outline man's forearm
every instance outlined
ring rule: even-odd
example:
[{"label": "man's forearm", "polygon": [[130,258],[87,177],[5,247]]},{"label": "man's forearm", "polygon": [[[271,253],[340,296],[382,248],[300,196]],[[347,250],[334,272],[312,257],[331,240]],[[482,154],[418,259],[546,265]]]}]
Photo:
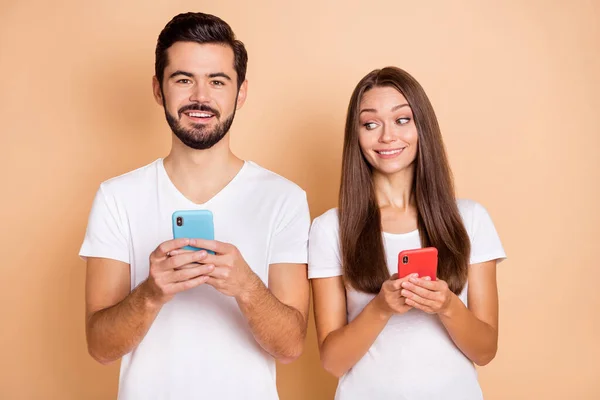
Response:
[{"label": "man's forearm", "polygon": [[279,301],[257,277],[256,281],[248,291],[236,299],[241,310],[248,321],[252,332],[256,340],[264,350],[283,363],[288,363],[293,361],[301,355],[305,338],[307,322],[304,317],[298,310]]},{"label": "man's forearm", "polygon": [[97,311],[88,318],[86,325],[87,344],[90,355],[100,363],[107,364],[117,360],[134,349],[141,341],[155,319],[161,307],[151,301],[144,288],[142,283],[120,302],[108,308]]}]

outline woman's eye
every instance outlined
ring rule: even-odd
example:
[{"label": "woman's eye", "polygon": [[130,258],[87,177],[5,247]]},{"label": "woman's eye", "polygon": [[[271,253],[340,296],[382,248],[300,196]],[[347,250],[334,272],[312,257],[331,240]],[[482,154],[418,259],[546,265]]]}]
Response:
[{"label": "woman's eye", "polygon": [[369,122],[362,125],[368,130],[371,130],[376,128],[377,124],[372,122]]},{"label": "woman's eye", "polygon": [[402,125],[407,124],[410,120],[410,118],[408,118],[402,117],[404,118],[399,118],[397,121],[398,124]]}]

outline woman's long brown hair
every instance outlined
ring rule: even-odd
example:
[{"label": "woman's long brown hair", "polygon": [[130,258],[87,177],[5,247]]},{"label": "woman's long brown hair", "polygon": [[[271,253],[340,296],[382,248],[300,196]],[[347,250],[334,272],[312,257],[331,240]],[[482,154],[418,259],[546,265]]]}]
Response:
[{"label": "woman's long brown hair", "polygon": [[375,87],[392,87],[402,93],[411,108],[418,133],[418,147],[414,167],[414,175],[412,191],[417,205],[420,240],[423,247],[434,246],[438,251],[438,278],[446,281],[453,292],[457,294],[461,292],[467,279],[467,271],[470,252],[470,241],[457,207],[452,176],[435,112],[423,88],[410,74],[396,67],[387,67],[369,73],[359,82],[352,95],[349,105],[345,129],[339,207],[340,240],[345,280],[356,290],[374,294],[378,293],[383,282],[390,277],[383,243],[380,212],[376,197],[372,174],[372,168],[363,155],[359,145],[359,121],[360,103],[364,93]]}]

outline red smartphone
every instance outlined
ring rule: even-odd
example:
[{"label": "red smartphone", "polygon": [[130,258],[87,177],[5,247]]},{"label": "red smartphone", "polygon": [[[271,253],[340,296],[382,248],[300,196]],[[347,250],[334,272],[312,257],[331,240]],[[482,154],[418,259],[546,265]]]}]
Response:
[{"label": "red smartphone", "polygon": [[426,248],[414,249],[401,251],[398,256],[398,277],[401,278],[413,273],[418,273],[419,278],[429,276],[432,280],[436,280],[438,257],[438,252],[436,248],[432,247],[428,247]]}]

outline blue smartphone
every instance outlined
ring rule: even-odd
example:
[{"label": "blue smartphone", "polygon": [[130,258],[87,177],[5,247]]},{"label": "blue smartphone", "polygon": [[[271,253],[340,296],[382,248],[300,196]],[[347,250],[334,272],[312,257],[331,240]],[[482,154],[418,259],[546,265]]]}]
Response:
[{"label": "blue smartphone", "polygon": [[[174,239],[181,238],[214,240],[214,232],[213,215],[211,211],[207,210],[182,210],[176,211],[172,214],[172,219],[173,235]],[[196,251],[203,249],[190,246],[186,246],[182,249]],[[212,251],[204,249],[211,254],[216,254]]]}]

